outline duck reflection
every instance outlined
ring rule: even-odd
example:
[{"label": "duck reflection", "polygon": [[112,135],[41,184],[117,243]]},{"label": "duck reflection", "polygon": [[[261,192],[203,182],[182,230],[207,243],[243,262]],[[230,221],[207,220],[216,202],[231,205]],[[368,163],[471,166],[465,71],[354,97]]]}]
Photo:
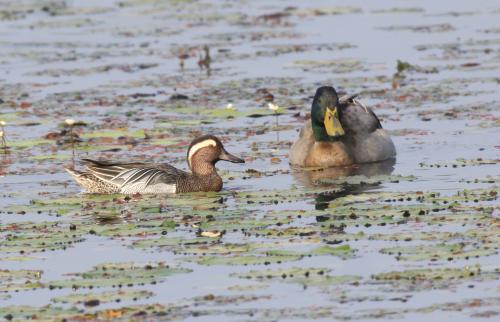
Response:
[{"label": "duck reflection", "polygon": [[[296,181],[305,187],[330,186],[338,186],[325,181],[334,180],[343,177],[358,175],[363,175],[369,177],[379,175],[391,175],[394,169],[395,159],[390,159],[382,162],[361,164],[350,167],[339,167],[314,170],[306,170],[296,169],[292,173]],[[349,195],[350,194],[363,192],[371,188],[376,184],[358,184],[354,185],[343,185],[344,190],[320,193],[316,196],[315,201],[317,210],[322,210],[327,208],[329,202],[337,198]]]},{"label": "duck reflection", "polygon": [[223,213],[226,207],[227,209],[226,198],[215,193],[209,192],[201,192],[199,193],[181,194],[176,196],[172,195],[166,200],[164,195],[109,195],[103,195],[83,194],[82,201],[84,212],[88,214],[97,225],[111,225],[133,223],[147,230],[147,228],[158,228],[157,223],[149,225],[147,221],[183,215],[179,220],[186,225],[190,225],[203,220],[210,221],[215,220],[214,216]]},{"label": "duck reflection", "polygon": [[323,183],[323,180],[332,180],[344,177],[358,175],[363,175],[369,177],[377,175],[390,175],[394,169],[395,159],[391,159],[383,162],[370,163],[360,164],[355,166],[343,167],[337,167],[314,170],[309,170],[295,169],[292,173],[296,181],[297,181],[302,185],[306,187],[314,187],[320,185],[327,186],[332,184]]}]

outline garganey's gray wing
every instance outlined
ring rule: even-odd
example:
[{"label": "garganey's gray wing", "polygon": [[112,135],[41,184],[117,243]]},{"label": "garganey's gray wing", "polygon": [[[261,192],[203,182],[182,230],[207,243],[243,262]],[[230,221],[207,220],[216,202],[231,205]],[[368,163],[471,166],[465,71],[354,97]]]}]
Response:
[{"label": "garganey's gray wing", "polygon": [[121,193],[176,193],[177,179],[187,175],[187,173],[167,164],[162,165],[142,163],[115,163],[103,161],[98,161],[87,159],[82,159],[86,164],[88,171],[95,176],[105,182],[115,185],[119,188]]},{"label": "garganey's gray wing", "polygon": [[342,126],[352,133],[371,133],[382,128],[380,121],[372,109],[366,106],[356,98],[358,95],[347,95],[339,98],[340,110],[340,119]]}]

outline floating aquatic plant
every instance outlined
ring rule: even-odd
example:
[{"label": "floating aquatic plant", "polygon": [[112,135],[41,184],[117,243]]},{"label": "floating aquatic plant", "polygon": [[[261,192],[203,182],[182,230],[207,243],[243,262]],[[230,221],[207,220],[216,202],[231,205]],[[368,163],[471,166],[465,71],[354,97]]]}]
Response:
[{"label": "floating aquatic plant", "polygon": [[6,139],[6,135],[5,128],[6,122],[2,120],[0,120],[0,137],[2,144],[2,149],[6,152],[8,148]]},{"label": "floating aquatic plant", "polygon": [[[125,0],[113,7],[97,3],[90,7],[75,6],[69,1],[29,1],[4,3],[0,15],[0,26],[13,33],[2,42],[2,69],[20,81],[1,81],[0,118],[8,123],[6,139],[13,159],[0,158],[0,282],[0,316],[8,320],[180,320],[198,318],[210,320],[322,320],[433,319],[446,315],[464,319],[494,320],[499,302],[494,285],[498,278],[498,177],[490,174],[497,166],[495,132],[498,122],[496,95],[499,43],[494,28],[488,29],[488,39],[472,37],[457,40],[454,33],[428,34],[427,44],[416,43],[411,31],[436,32],[451,18],[467,34],[486,35],[474,23],[500,14],[498,9],[475,10],[463,25],[463,12],[438,13],[432,4],[416,8],[320,8],[295,8],[281,2],[269,7],[246,1],[244,9],[223,3],[182,0]],[[83,196],[63,172],[65,159],[70,157],[70,127],[74,133],[74,149],[84,157],[174,164],[185,168],[185,149],[192,137],[211,132],[247,154],[248,168],[222,171],[225,187],[220,193],[173,196]],[[361,165],[335,172],[291,170],[286,163],[287,153],[306,117],[315,88],[331,83],[342,92],[363,94],[393,137],[398,149],[397,162],[383,172]],[[376,49],[369,60],[359,37],[337,44],[303,26],[331,21],[324,15],[340,15],[352,21],[375,13],[407,39],[410,55],[402,56],[401,72],[390,87],[396,61],[388,64]],[[62,124],[62,131],[49,133],[60,115],[71,115],[77,121]],[[69,32],[72,37],[37,37],[53,29]],[[418,26],[409,20],[432,16],[434,26]],[[111,19],[124,14],[140,22],[133,26]],[[77,131],[80,118],[92,121],[85,132]],[[369,38],[373,24],[358,25]],[[408,26],[392,26],[403,14]],[[29,29],[33,38],[16,37]],[[275,76],[283,65],[288,76]],[[205,54],[204,43],[211,45]]]}]

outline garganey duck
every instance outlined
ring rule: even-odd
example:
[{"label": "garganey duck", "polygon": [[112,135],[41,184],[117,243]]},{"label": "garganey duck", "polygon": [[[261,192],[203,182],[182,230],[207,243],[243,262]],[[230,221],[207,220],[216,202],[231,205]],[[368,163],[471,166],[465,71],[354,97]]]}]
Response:
[{"label": "garganey duck", "polygon": [[339,98],[334,88],[329,86],[317,88],[311,107],[311,120],[306,123],[300,133],[298,140],[292,145],[289,155],[289,160],[292,165],[303,167],[327,167],[346,166],[358,163],[366,163],[386,160],[395,157],[396,153],[395,147],[388,133],[383,129],[379,120],[373,111],[356,99],[356,95]]},{"label": "garganey duck", "polygon": [[84,189],[86,193],[108,194],[112,193],[131,194],[137,193],[144,194],[166,194],[205,191],[221,191],[223,184],[222,179],[218,174],[215,167],[216,161],[223,160],[239,164],[245,161],[227,152],[218,138],[211,135],[204,135],[193,140],[188,149],[187,160],[191,173],[180,170],[168,164],[138,163],[118,163],[83,159],[88,171],[77,171],[73,169],[65,169]]}]

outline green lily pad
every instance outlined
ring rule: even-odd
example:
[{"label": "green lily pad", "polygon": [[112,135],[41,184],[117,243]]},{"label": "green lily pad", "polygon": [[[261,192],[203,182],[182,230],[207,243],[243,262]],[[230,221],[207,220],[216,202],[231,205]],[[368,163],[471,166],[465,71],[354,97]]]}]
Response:
[{"label": "green lily pad", "polygon": [[135,301],[141,299],[146,299],[154,295],[153,293],[145,290],[131,290],[121,289],[118,290],[96,293],[72,294],[56,297],[51,298],[51,301],[55,303],[59,303],[77,305],[83,305],[87,307],[92,307],[97,306],[101,304],[117,302],[129,300]]},{"label": "green lily pad", "polygon": [[30,139],[28,140],[9,140],[8,142],[8,146],[12,148],[14,148],[23,149],[30,148],[42,145],[52,145],[54,142],[52,140],[38,139]]},{"label": "green lily pad", "polygon": [[413,269],[409,270],[375,274],[371,276],[373,283],[390,283],[395,285],[400,284],[410,284],[425,283],[436,286],[447,287],[451,281],[482,279],[487,280],[498,278],[499,274],[498,270],[492,271],[482,271],[480,266],[468,266],[461,268],[448,268],[426,269]]},{"label": "green lily pad", "polygon": [[429,260],[433,261],[440,260],[448,260],[467,259],[482,256],[489,256],[498,253],[494,248],[482,245],[481,246],[471,245],[469,247],[464,243],[460,243],[456,244],[439,244],[412,246],[400,247],[384,248],[380,250],[383,254],[396,255],[396,259],[401,260],[414,261]]},{"label": "green lily pad", "polygon": [[0,270],[0,292],[7,292],[37,289],[38,288],[43,287],[43,285],[40,281],[43,273],[41,270]]},{"label": "green lily pad", "polygon": [[442,162],[429,164],[424,162],[420,163],[420,167],[428,168],[432,168],[449,167],[454,168],[470,166],[491,165],[497,164],[500,160],[492,159],[482,159],[484,158],[469,159],[459,158],[454,161],[448,162]]},{"label": "green lily pad", "polygon": [[333,256],[337,256],[343,258],[350,258],[354,257],[355,251],[351,249],[349,245],[345,245],[334,247],[329,246],[325,245],[315,248],[308,252],[306,251],[302,252],[287,250],[270,250],[266,252],[267,255],[278,256],[290,256],[294,255],[299,256],[324,256],[328,255]]},{"label": "green lily pad", "polygon": [[58,250],[63,250],[79,242],[81,242],[85,239],[83,236],[86,232],[79,230],[71,230],[69,225],[60,224],[59,222],[52,222],[28,223],[8,225],[0,231],[9,232],[4,239],[0,241],[0,252],[7,253],[29,254],[33,253]]},{"label": "green lily pad", "polygon": [[188,269],[178,268],[173,268],[160,262],[160,263],[145,264],[141,265],[134,263],[119,263],[101,264],[97,266],[92,270],[87,272],[73,274],[75,278],[65,280],[48,282],[49,288],[71,288],[75,289],[82,288],[93,288],[108,287],[112,286],[117,287],[136,285],[154,284],[162,281],[167,277],[176,274],[192,272]]},{"label": "green lily pad", "polygon": [[271,255],[267,256],[249,255],[243,256],[227,256],[223,257],[219,256],[204,256],[188,258],[185,258],[185,260],[190,261],[194,261],[201,265],[245,265],[243,266],[252,265],[261,265],[278,264],[290,261],[295,261],[299,260],[303,257],[299,255],[277,255],[275,256]]},{"label": "green lily pad", "polygon": [[145,134],[144,130],[138,130],[130,132],[125,130],[108,130],[108,131],[86,132],[81,134],[80,137],[83,138],[87,139],[94,138],[112,138],[125,137],[140,138],[144,138]]},{"label": "green lily pad", "polygon": [[346,184],[350,185],[371,184],[379,184],[385,182],[397,183],[401,181],[413,181],[417,178],[414,176],[384,175],[372,176],[368,177],[363,175],[355,175],[357,176],[341,177],[334,179],[320,179],[319,182],[325,184]]},{"label": "green lily pad", "polygon": [[244,273],[235,274],[231,275],[244,279],[254,279],[263,282],[276,282],[292,283],[318,287],[326,287],[332,285],[344,285],[356,283],[361,280],[361,276],[349,275],[344,275],[336,276],[330,274],[330,270],[325,268],[316,268],[292,267],[294,268],[280,269],[254,270]]}]

